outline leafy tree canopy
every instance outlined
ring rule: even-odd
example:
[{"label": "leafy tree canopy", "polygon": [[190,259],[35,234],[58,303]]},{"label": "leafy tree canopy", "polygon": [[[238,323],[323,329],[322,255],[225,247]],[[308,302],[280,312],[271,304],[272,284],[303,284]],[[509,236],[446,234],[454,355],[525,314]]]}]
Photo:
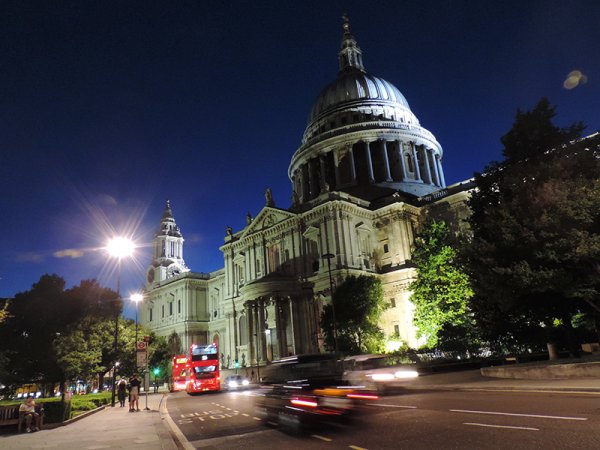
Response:
[{"label": "leafy tree canopy", "polygon": [[551,338],[556,326],[570,328],[573,316],[581,311],[600,311],[600,179],[600,139],[598,135],[577,141],[583,127],[579,122],[563,129],[551,123],[556,111],[543,99],[528,113],[518,112],[514,126],[503,138],[505,161],[489,165],[483,174],[476,175],[477,190],[470,200],[473,241],[467,253],[468,267],[474,290],[473,308],[482,327],[506,346],[539,343]]},{"label": "leafy tree canopy", "polygon": [[[458,260],[458,253],[452,238],[452,234],[446,222],[433,220],[425,224],[416,238],[412,255],[412,261],[415,265],[417,273],[416,280],[409,286],[413,293],[410,298],[415,307],[413,320],[417,328],[417,337],[425,337],[425,346],[430,348],[443,347],[442,333],[444,329],[451,330],[454,340],[462,327],[465,331],[463,336],[467,338],[466,329],[472,326],[472,321],[468,306],[468,302],[473,293],[468,276]],[[467,347],[469,342],[464,342]]]},{"label": "leafy tree canopy", "polygon": [[[380,316],[388,306],[384,301],[382,283],[377,277],[360,275],[347,277],[335,290],[332,301],[335,309],[335,322],[337,331],[338,351],[346,354],[377,353],[383,351],[384,343],[384,335],[378,325]],[[335,349],[332,304],[327,304],[324,308],[321,319],[321,325],[325,335],[325,342],[329,349]]]}]

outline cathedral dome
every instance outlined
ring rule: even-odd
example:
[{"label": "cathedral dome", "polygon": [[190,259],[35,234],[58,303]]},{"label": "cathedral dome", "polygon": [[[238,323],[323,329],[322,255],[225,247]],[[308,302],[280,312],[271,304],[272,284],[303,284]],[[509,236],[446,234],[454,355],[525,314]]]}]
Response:
[{"label": "cathedral dome", "polygon": [[350,31],[348,19],[344,16],[342,43],[338,53],[339,71],[336,79],[324,88],[313,103],[301,144],[292,157],[288,172],[293,188],[293,205],[297,206],[326,198],[331,191],[345,192],[362,200],[371,201],[400,191],[415,196],[427,195],[445,187],[441,161],[443,154],[442,148],[432,133],[421,126],[403,94],[392,83],[368,73],[364,68],[362,51]]},{"label": "cathedral dome", "polygon": [[378,103],[382,102],[387,103],[391,106],[404,108],[410,110],[408,103],[402,93],[391,83],[381,78],[373,76],[359,69],[349,69],[341,72],[335,81],[329,84],[320,94],[315,101],[311,110],[309,118],[309,123],[316,121],[323,115],[341,108],[351,108],[357,103],[364,105],[366,101],[372,100]]}]

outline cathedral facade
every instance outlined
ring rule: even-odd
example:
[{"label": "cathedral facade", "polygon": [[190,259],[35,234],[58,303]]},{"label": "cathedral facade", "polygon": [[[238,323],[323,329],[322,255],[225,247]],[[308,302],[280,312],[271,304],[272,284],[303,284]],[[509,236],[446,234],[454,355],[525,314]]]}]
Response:
[{"label": "cathedral facade", "polygon": [[364,67],[362,53],[345,20],[339,58],[338,77],[322,91],[313,104],[301,144],[292,157],[288,172],[292,187],[292,205],[287,208],[276,207],[269,189],[265,192],[265,205],[256,217],[247,216],[245,228],[235,231],[228,228],[222,246],[223,268],[210,274],[190,272],[183,259],[183,239],[168,201],[153,243],[153,260],[148,272],[145,300],[142,307],[141,322],[160,336],[178,333],[185,348],[194,343],[218,342],[223,366],[232,367],[236,361],[245,366],[260,364],[289,355],[324,351],[319,321],[323,305],[330,300],[335,287],[348,276],[368,274],[379,277],[383,284],[385,300],[391,305],[382,316],[381,327],[387,336],[395,336],[410,346],[418,346],[413,325],[409,285],[416,275],[411,263],[411,247],[419,224],[426,215],[436,215],[458,225],[468,216],[467,200],[471,182],[446,186],[442,164],[443,150],[433,134],[421,126],[401,92],[389,82],[369,74]]}]

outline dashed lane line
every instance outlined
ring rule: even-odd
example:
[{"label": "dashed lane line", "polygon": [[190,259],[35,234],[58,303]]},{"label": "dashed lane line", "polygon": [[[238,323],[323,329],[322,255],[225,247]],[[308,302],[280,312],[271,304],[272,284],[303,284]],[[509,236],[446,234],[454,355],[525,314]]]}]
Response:
[{"label": "dashed lane line", "polygon": [[524,417],[541,418],[548,419],[567,420],[584,421],[588,420],[587,418],[579,417],[558,416],[542,415],[532,414],[512,413],[496,412],[486,411],[464,410],[457,410],[451,409],[450,412],[467,413],[475,414],[498,415]]},{"label": "dashed lane line", "polygon": [[418,409],[417,408],[416,406],[396,405],[386,404],[379,404],[375,403],[373,404],[368,404],[366,405],[373,406],[387,407],[394,408],[414,409]]},{"label": "dashed lane line", "polygon": [[257,421],[263,420],[257,417],[253,417],[254,420],[259,420]]},{"label": "dashed lane line", "polygon": [[322,436],[314,434],[311,436],[317,439],[328,442],[331,442],[332,440],[333,439]]},{"label": "dashed lane line", "polygon": [[349,448],[356,450],[368,450],[365,448],[353,445],[349,445]]},{"label": "dashed lane line", "polygon": [[249,414],[246,413],[242,413],[243,416],[248,417],[249,417]]},{"label": "dashed lane line", "polygon": [[494,428],[513,429],[522,430],[535,431],[539,431],[539,429],[538,428],[528,427],[510,426],[498,425],[487,424],[475,423],[464,423],[462,424],[472,426],[487,427]]}]

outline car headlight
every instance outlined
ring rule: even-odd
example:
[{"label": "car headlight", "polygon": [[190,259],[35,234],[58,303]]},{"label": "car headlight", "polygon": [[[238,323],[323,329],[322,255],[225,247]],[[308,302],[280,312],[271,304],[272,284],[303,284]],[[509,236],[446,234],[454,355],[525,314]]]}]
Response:
[{"label": "car headlight", "polygon": [[374,374],[370,374],[371,378],[375,381],[389,381],[394,379],[394,374],[390,373],[378,373]]},{"label": "car headlight", "polygon": [[232,387],[237,387],[238,385],[239,384],[235,381],[230,381],[228,384],[228,386],[234,388]]},{"label": "car headlight", "polygon": [[412,370],[408,370],[406,371],[398,371],[395,373],[395,377],[398,378],[414,378],[418,377],[418,372]]},{"label": "car headlight", "polygon": [[245,379],[242,381],[242,385],[246,386],[249,385],[249,380]]}]

